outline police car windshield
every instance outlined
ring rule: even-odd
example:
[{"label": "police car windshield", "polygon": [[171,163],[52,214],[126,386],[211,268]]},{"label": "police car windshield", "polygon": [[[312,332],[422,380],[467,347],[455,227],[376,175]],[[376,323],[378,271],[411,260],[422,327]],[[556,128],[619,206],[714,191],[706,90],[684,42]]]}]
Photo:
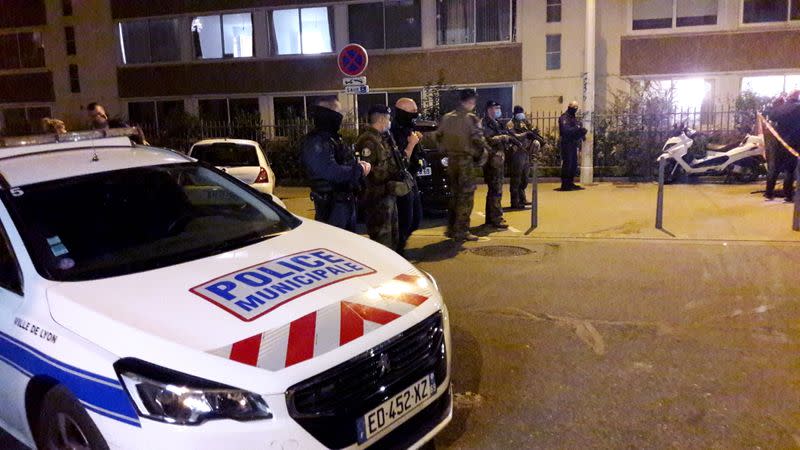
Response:
[{"label": "police car windshield", "polygon": [[30,253],[40,273],[47,278],[59,281],[76,281],[123,275],[162,267],[208,256],[239,248],[288,230],[295,225],[295,219],[250,189],[229,178],[199,164],[176,164],[125,169],[23,186],[6,196]]},{"label": "police car windshield", "polygon": [[209,144],[195,145],[192,149],[191,156],[199,160],[218,167],[235,167],[256,166],[260,165],[255,147],[251,145],[243,145],[231,143],[215,143]]}]

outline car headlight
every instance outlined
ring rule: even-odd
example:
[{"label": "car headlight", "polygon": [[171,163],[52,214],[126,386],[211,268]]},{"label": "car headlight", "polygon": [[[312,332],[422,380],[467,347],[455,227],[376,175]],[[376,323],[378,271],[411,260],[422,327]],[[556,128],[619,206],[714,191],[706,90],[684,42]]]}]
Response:
[{"label": "car headlight", "polygon": [[443,167],[448,167],[449,161],[448,157],[444,157],[441,159],[441,163]]},{"label": "car headlight", "polygon": [[116,363],[115,367],[127,391],[141,416],[160,421],[182,425],[197,425],[207,420],[228,419],[246,421],[272,418],[272,414],[267,404],[260,395],[187,375],[137,360],[127,359]]}]

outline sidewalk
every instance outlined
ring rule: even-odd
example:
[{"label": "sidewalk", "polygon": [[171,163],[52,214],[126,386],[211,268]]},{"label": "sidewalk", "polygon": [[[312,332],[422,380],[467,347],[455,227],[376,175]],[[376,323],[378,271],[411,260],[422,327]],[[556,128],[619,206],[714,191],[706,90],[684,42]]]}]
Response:
[{"label": "sidewalk", "polygon": [[[800,232],[792,232],[791,225],[793,207],[780,199],[768,202],[761,196],[764,186],[764,182],[746,185],[704,184],[680,184],[665,186],[664,231],[654,228],[657,187],[656,183],[599,183],[577,192],[556,192],[557,183],[544,183],[539,185],[539,228],[525,236],[530,226],[530,211],[507,211],[505,216],[511,227],[508,231],[493,232],[492,236],[514,237],[583,239],[587,238],[745,241],[800,241]],[[305,188],[278,188],[276,193],[283,199],[289,209],[300,216],[313,217],[313,208]],[[486,187],[480,184],[476,193],[472,224],[475,228],[483,224]],[[446,225],[443,219],[424,220],[423,228],[415,236],[442,236]],[[508,186],[504,191],[503,205],[508,206]]]}]

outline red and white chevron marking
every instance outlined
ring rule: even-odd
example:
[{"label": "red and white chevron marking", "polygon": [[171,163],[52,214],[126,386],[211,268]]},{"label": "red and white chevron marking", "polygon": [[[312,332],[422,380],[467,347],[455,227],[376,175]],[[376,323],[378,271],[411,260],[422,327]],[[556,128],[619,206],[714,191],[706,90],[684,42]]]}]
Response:
[{"label": "red and white chevron marking", "polygon": [[379,288],[359,296],[338,302],[299,318],[281,327],[251,337],[210,352],[236,361],[273,371],[279,370],[324,354],[373,331],[409,312],[427,300],[431,294],[428,282],[417,275],[401,274]]}]

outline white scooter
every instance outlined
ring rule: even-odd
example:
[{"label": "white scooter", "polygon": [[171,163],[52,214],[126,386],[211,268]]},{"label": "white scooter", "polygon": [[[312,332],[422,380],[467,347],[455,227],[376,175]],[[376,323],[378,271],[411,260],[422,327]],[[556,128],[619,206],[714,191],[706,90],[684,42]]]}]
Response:
[{"label": "white scooter", "polygon": [[690,176],[709,175],[726,175],[726,182],[734,182],[747,183],[755,181],[761,173],[765,173],[764,166],[763,149],[764,143],[762,137],[748,134],[741,142],[735,142],[725,145],[707,145],[705,156],[697,160],[689,151],[698,133],[690,128],[683,126],[675,130],[680,130],[667,140],[657,161],[665,160],[665,182],[670,183],[675,181],[684,173]]}]

